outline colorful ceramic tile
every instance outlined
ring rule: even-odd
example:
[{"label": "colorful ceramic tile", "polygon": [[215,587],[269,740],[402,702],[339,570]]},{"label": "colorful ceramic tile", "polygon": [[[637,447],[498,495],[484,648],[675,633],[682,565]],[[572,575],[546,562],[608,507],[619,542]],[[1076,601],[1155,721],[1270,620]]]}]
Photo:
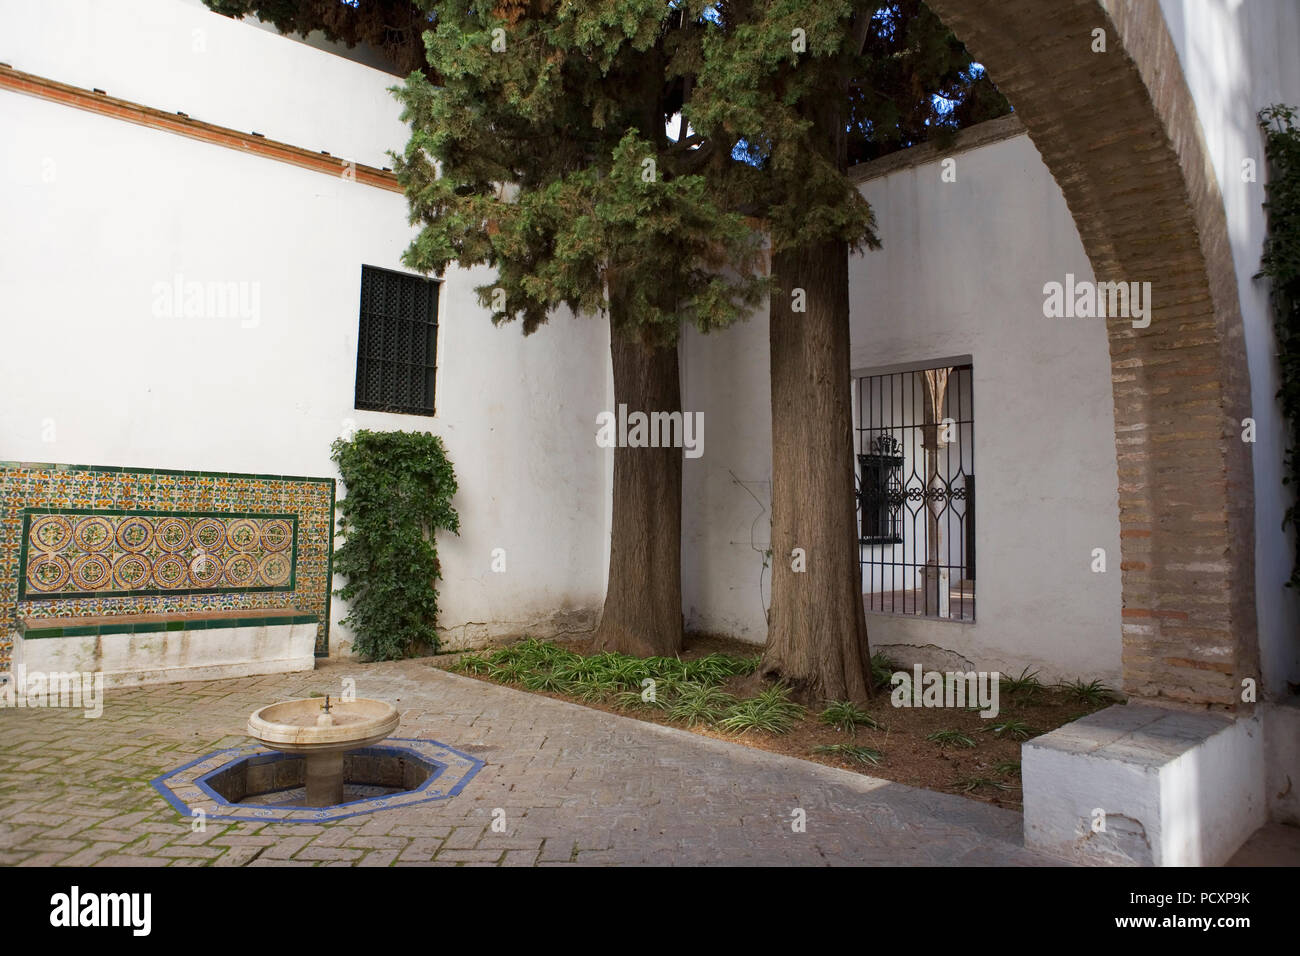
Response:
[{"label": "colorful ceramic tile", "polygon": [[334,491],[333,479],[284,478],[127,468],[0,462],[0,673],[6,670],[18,617],[69,617],[214,609],[295,608],[316,614],[318,621],[317,653],[327,653]]}]

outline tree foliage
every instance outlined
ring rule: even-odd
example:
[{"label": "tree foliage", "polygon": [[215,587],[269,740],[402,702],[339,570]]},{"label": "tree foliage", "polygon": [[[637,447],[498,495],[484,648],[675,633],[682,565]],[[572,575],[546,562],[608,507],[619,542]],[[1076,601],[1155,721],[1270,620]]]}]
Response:
[{"label": "tree foliage", "polygon": [[215,12],[237,19],[252,14],[262,21],[272,23],[281,33],[305,36],[319,29],[329,41],[342,43],[351,48],[360,44],[372,49],[393,65],[395,71],[403,75],[413,70],[427,71],[428,67],[421,35],[429,24],[429,16],[410,0],[236,0],[204,0],[205,4]]},{"label": "tree foliage", "polygon": [[412,268],[441,274],[450,264],[493,266],[495,280],[477,290],[496,322],[519,319],[529,334],[561,303],[582,314],[610,314],[616,327],[634,327],[647,345],[671,344],[684,321],[706,332],[745,316],[758,300],[762,285],[753,267],[760,243],[742,211],[715,192],[699,168],[715,148],[667,134],[666,123],[683,101],[683,85],[666,67],[695,27],[661,0],[604,0],[560,6],[542,2],[490,8],[457,0],[437,4],[436,25],[426,36],[430,66],[441,78],[441,87],[414,73],[398,92],[413,133],[403,156],[394,164],[420,231],[404,259]]},{"label": "tree foliage", "polygon": [[337,595],[349,603],[349,614],[342,621],[355,631],[354,649],[363,658],[383,660],[407,656],[422,643],[438,649],[436,581],[441,578],[435,535],[439,531],[459,532],[459,517],[451,504],[458,486],[441,438],[428,433],[358,431],[349,442],[340,438],[332,444],[332,458],[337,464],[348,494],[337,502],[338,532],[346,541],[334,551],[334,571],[348,579]]},{"label": "tree foliage", "polygon": [[974,62],[959,39],[919,0],[895,0],[879,4],[866,31],[861,67],[850,88],[853,121],[849,144],[850,163],[867,161],[922,142],[936,140],[942,143],[960,129],[1010,113],[1011,107],[979,64]]},{"label": "tree foliage", "polygon": [[[1296,125],[1296,110],[1278,103],[1259,112],[1259,123],[1266,136],[1266,155],[1271,168],[1267,188],[1268,233],[1265,241],[1260,274],[1272,280],[1271,294],[1281,382],[1277,394],[1283,414],[1289,423],[1290,433],[1284,461],[1285,474],[1283,482],[1293,488],[1293,499],[1285,514],[1283,527],[1295,526],[1300,519],[1300,511],[1294,498],[1295,488],[1300,486],[1300,129]],[[1300,588],[1300,537],[1298,533],[1295,559],[1289,585]]]},{"label": "tree foliage", "polygon": [[1010,108],[960,42],[920,0],[751,0],[697,6],[709,26],[698,58],[683,59],[682,68],[692,69],[695,95],[684,109],[693,129],[737,142],[739,192],[753,196],[749,209],[769,223],[774,250],[831,240],[846,241],[851,249],[878,246],[871,209],[845,174],[846,167],[1007,112]]}]

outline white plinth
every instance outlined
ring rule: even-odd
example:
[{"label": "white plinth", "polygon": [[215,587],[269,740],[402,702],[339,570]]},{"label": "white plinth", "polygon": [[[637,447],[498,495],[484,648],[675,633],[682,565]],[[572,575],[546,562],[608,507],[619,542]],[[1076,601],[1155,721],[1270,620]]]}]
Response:
[{"label": "white plinth", "polygon": [[1262,721],[1256,716],[1236,718],[1217,714],[1178,711],[1147,705],[1115,705],[1025,743],[1022,749],[1025,845],[1083,864],[1221,866],[1267,818]]}]

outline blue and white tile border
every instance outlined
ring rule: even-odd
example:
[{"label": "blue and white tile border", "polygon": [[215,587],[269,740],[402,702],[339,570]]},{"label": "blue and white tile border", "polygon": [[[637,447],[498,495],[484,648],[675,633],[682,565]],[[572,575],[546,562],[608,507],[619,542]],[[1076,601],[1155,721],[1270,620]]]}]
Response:
[{"label": "blue and white tile border", "polygon": [[233,764],[251,757],[277,754],[264,746],[253,744],[213,752],[152,779],[151,785],[183,816],[192,817],[197,810],[202,810],[207,819],[259,822],[294,822],[319,823],[450,798],[458,794],[484,765],[484,761],[456,750],[438,741],[407,738],[389,738],[382,743],[363,750],[390,752],[394,755],[412,757],[434,767],[434,772],[418,787],[412,790],[352,801],[330,807],[284,807],[231,804],[206,783],[209,778]]}]

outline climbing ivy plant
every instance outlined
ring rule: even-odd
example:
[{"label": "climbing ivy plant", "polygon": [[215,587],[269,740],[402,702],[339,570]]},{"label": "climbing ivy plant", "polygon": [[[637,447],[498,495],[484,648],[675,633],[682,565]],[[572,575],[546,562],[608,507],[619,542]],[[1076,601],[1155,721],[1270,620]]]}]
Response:
[{"label": "climbing ivy plant", "polygon": [[346,487],[346,496],[338,502],[338,532],[346,540],[334,553],[334,570],[348,580],[335,594],[349,603],[350,610],[343,622],[355,631],[354,650],[365,659],[384,660],[410,656],[422,643],[438,650],[436,581],[441,577],[436,548],[437,531],[459,532],[459,515],[450,505],[458,486],[442,440],[429,433],[358,431],[350,441],[339,439],[332,444],[332,455]]},{"label": "climbing ivy plant", "polygon": [[[1300,486],[1300,130],[1296,126],[1296,109],[1279,104],[1260,110],[1258,120],[1265,135],[1269,174],[1267,188],[1268,230],[1259,274],[1272,280],[1271,292],[1281,383],[1277,396],[1290,430],[1284,462],[1284,485]],[[1283,527],[1296,526],[1300,519],[1297,502],[1294,497],[1284,516]],[[1298,533],[1295,559],[1289,585],[1300,588],[1300,537]]]}]

